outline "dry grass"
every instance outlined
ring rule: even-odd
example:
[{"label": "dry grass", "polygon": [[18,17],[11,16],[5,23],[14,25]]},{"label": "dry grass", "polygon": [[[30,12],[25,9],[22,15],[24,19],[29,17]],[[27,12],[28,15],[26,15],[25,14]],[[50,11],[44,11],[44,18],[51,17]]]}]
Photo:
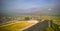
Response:
[{"label": "dry grass", "polygon": [[30,23],[27,22],[27,21],[24,21],[20,22],[13,24],[6,26],[1,27],[0,30],[1,31],[18,31],[18,30],[28,26],[32,24]]}]

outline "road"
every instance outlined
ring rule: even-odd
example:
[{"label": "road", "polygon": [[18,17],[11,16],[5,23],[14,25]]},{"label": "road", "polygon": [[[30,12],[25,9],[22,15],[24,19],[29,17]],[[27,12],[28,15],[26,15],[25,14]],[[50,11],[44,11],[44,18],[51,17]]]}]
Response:
[{"label": "road", "polygon": [[32,26],[27,29],[23,30],[24,31],[44,31],[45,28],[48,27],[48,21],[42,21],[44,22],[40,22]]}]

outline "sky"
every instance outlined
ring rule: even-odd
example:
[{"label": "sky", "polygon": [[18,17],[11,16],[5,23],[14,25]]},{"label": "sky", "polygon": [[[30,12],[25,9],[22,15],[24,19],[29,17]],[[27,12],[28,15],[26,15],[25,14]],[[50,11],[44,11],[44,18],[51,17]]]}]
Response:
[{"label": "sky", "polygon": [[[46,13],[47,11],[47,13],[51,12],[56,14],[56,13],[60,11],[59,7],[60,3],[59,5],[59,0],[2,0],[1,5],[2,10],[1,8],[2,12],[0,12],[1,13],[11,14],[14,13],[33,13],[38,11],[41,12]],[[59,10],[58,11],[58,9],[59,9]]]}]

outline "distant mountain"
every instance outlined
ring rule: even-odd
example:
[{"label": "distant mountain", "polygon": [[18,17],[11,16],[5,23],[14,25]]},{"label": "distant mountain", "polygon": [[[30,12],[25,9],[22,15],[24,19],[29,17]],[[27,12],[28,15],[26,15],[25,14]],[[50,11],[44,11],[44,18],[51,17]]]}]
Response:
[{"label": "distant mountain", "polygon": [[54,8],[50,10],[47,9],[49,8],[38,7],[34,7],[34,8],[22,9],[9,10],[2,10],[2,12],[0,12],[0,14],[4,14],[13,15],[60,15],[60,9],[58,8]]}]

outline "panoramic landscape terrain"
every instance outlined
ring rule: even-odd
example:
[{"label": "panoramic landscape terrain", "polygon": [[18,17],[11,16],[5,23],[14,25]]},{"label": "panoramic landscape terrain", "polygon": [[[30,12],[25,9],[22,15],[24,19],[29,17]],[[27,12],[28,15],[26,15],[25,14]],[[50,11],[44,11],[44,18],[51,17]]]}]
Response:
[{"label": "panoramic landscape terrain", "polygon": [[0,31],[60,31],[60,0],[1,0],[1,4],[0,17]]}]

